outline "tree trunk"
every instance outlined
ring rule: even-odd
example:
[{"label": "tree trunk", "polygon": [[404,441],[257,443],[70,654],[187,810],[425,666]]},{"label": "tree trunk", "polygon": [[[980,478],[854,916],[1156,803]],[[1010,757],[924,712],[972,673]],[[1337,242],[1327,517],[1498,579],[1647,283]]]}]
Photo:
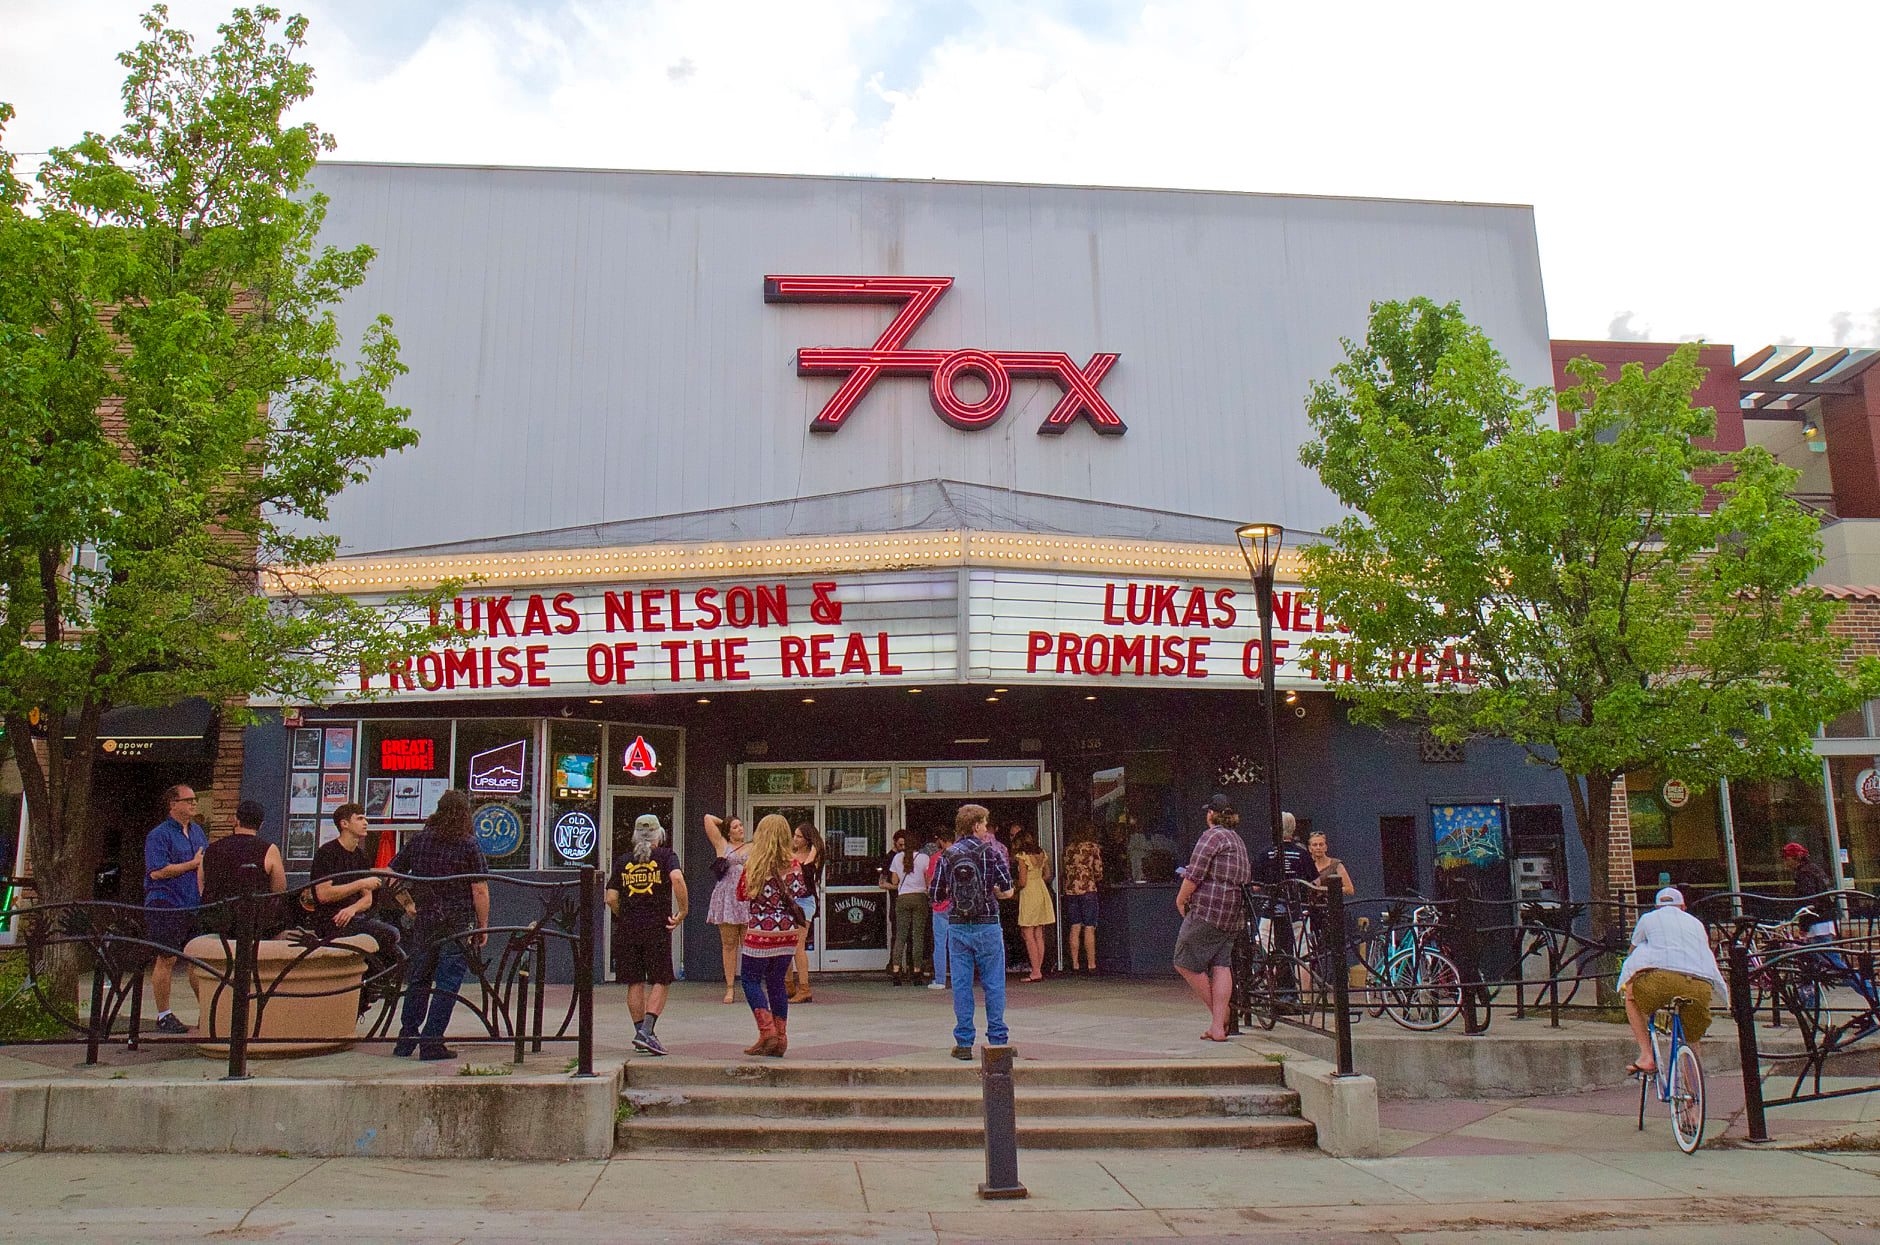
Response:
[{"label": "tree trunk", "polygon": [[[1624,936],[1623,923],[1610,903],[1612,896],[1610,841],[1613,784],[1618,775],[1611,771],[1597,771],[1592,773],[1567,775],[1582,842],[1587,857],[1592,905],[1589,911],[1593,938],[1610,940]],[[1597,984],[1597,996],[1601,1007],[1617,1007],[1620,1003],[1615,980],[1603,977]]]},{"label": "tree trunk", "polygon": [[[76,739],[63,739],[61,723],[49,723],[44,756],[33,746],[15,749],[28,809],[28,856],[37,904],[47,905],[91,900],[100,849],[91,814],[91,774],[98,713],[90,709],[80,714]],[[76,944],[53,947],[37,967],[45,997],[63,1011],[77,1008],[79,975],[90,966]]]}]

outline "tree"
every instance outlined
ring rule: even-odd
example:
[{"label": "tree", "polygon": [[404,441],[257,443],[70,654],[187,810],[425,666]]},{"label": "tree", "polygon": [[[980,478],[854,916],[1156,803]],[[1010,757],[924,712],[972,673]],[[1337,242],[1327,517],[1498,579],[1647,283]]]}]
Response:
[{"label": "tree", "polygon": [[[331,136],[285,116],[312,94],[313,70],[298,61],[307,23],[265,7],[236,10],[206,53],[157,6],[142,19],[148,37],[125,55],[124,128],[52,150],[30,187],[0,141],[0,538],[0,724],[15,747],[29,812],[29,847],[39,893],[48,902],[87,898],[100,851],[89,802],[100,715],[112,705],[163,705],[194,695],[225,703],[268,692],[294,703],[326,700],[346,670],[420,648],[437,637],[416,598],[382,614],[280,568],[320,565],[336,553],[336,538],[318,533],[332,495],[417,439],[386,391],[403,369],[388,319],[374,319],[349,355],[334,310],[363,281],[372,250],[319,245],[325,202],[305,181]],[[43,752],[27,744],[33,710],[45,725]]]},{"label": "tree", "polygon": [[[1811,739],[1816,725],[1880,692],[1880,661],[1850,659],[1829,628],[1841,607],[1805,582],[1822,560],[1817,521],[1790,496],[1797,476],[1757,446],[1726,455],[1697,445],[1715,432],[1715,412],[1690,404],[1702,376],[1694,344],[1681,347],[1654,372],[1629,363],[1613,380],[1592,360],[1575,360],[1560,406],[1573,426],[1555,429],[1550,391],[1518,384],[1486,336],[1451,305],[1421,299],[1375,304],[1364,342],[1344,342],[1346,357],[1308,396],[1314,438],[1300,456],[1353,513],[1302,553],[1304,583],[1347,630],[1306,647],[1362,721],[1420,721],[1447,742],[1479,735],[1505,737],[1567,777],[1597,901],[1611,898],[1606,845],[1614,778],[1652,766],[1691,781],[1816,771]],[[1464,655],[1453,662],[1413,660],[1452,647]]]}]

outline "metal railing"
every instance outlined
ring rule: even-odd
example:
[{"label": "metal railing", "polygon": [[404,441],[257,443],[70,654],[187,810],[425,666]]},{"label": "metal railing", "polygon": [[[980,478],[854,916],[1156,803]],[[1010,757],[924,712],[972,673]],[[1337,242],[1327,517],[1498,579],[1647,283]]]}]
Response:
[{"label": "metal railing", "polygon": [[[97,1064],[103,1047],[121,1038],[132,1051],[147,1045],[227,1044],[229,1078],[246,1078],[249,1055],[265,1047],[340,1042],[366,1046],[399,1042],[395,1027],[408,986],[434,993],[430,980],[406,982],[414,957],[432,963],[452,945],[467,966],[463,983],[449,995],[480,1022],[480,1035],[450,1035],[450,1040],[499,1041],[512,1046],[515,1063],[550,1043],[575,1046],[576,1075],[593,1076],[593,991],[599,874],[591,867],[566,880],[534,880],[493,873],[436,878],[374,872],[421,909],[427,889],[479,883],[535,900],[538,911],[527,923],[438,929],[389,905],[371,916],[399,930],[391,945],[366,953],[346,926],[321,934],[310,917],[312,883],[277,894],[247,895],[182,911],[103,901],[38,904],[0,911],[0,923],[11,922],[16,941],[0,945],[0,963],[24,961],[24,990],[60,1035],[3,1041],[0,1045],[83,1046],[86,1064]],[[150,1031],[143,1016],[144,976],[158,956],[172,956],[208,985],[197,1034],[173,1036]],[[360,1024],[349,1034],[287,1032],[268,1020],[270,1005],[340,996],[358,998]],[[46,992],[54,957],[76,955],[90,974],[89,1006],[82,1010]],[[300,969],[336,950],[364,958],[363,978],[332,988],[309,987]],[[573,988],[566,1009],[550,1020],[545,1002],[550,953],[564,950],[572,964]],[[195,954],[160,939],[151,914],[180,912],[193,924]],[[258,953],[263,941],[284,942],[292,949],[263,967]],[[323,880],[342,883],[368,874],[344,874]]]}]

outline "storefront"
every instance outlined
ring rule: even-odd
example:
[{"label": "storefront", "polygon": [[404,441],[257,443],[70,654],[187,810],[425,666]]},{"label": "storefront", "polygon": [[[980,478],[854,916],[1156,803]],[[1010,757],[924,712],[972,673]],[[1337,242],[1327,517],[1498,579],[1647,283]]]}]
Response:
[{"label": "storefront", "polygon": [[[469,583],[447,614],[465,641],[351,678],[331,705],[249,733],[242,791],[281,811],[290,866],[305,864],[339,802],[360,801],[389,848],[447,785],[470,791],[493,867],[536,873],[610,862],[633,815],[651,810],[675,826],[694,901],[678,944],[695,976],[718,975],[717,934],[702,922],[711,879],[703,813],[782,814],[820,825],[832,847],[817,955],[826,970],[876,969],[886,961],[890,904],[877,879],[895,831],[921,842],[969,799],[1058,855],[1074,835],[1097,836],[1108,859],[1100,960],[1118,970],[1165,964],[1176,869],[1201,829],[1200,804],[1217,789],[1240,801],[1249,842],[1267,839],[1261,668],[1270,659],[1281,691],[1280,790],[1306,827],[1328,831],[1364,891],[1436,887],[1451,861],[1435,838],[1471,818],[1493,822],[1504,883],[1523,853],[1556,894],[1585,889],[1561,780],[1492,741],[1445,749],[1413,732],[1350,725],[1302,648],[1330,627],[1281,561],[1274,648],[1265,652],[1233,526],[1249,519],[1284,522],[1292,545],[1338,519],[1337,503],[1298,461],[1307,388],[1327,373],[1378,297],[1459,298],[1530,384],[1547,381],[1549,353],[1531,211],[1518,207],[871,180],[322,165],[330,242],[371,242],[380,257],[344,319],[391,315],[410,371],[393,390],[424,440],[336,499],[331,518],[344,552],[322,579],[368,603],[451,577]],[[1403,656],[1435,683],[1469,681],[1469,655],[1447,649]]]}]

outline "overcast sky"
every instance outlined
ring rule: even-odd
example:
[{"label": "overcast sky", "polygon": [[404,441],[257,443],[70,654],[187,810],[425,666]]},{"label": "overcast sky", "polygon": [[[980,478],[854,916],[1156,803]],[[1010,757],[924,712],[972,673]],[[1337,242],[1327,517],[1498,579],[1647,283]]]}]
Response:
[{"label": "overcast sky", "polygon": [[[1872,68],[1880,46],[1880,2],[1686,3],[1667,0],[1426,3],[857,0],[309,0],[276,4],[308,15],[319,89],[306,114],[338,136],[340,157],[367,160],[847,174],[1155,186],[1528,203],[1535,205],[1551,328],[1557,338],[1708,338],[1750,350],[1769,341],[1880,346],[1880,165],[1868,147],[1880,98]],[[115,0],[0,0],[0,97],[20,110],[5,143],[25,153],[118,125],[116,52],[135,43],[142,4]],[[229,9],[226,0],[170,0],[174,17],[206,36]]]}]

